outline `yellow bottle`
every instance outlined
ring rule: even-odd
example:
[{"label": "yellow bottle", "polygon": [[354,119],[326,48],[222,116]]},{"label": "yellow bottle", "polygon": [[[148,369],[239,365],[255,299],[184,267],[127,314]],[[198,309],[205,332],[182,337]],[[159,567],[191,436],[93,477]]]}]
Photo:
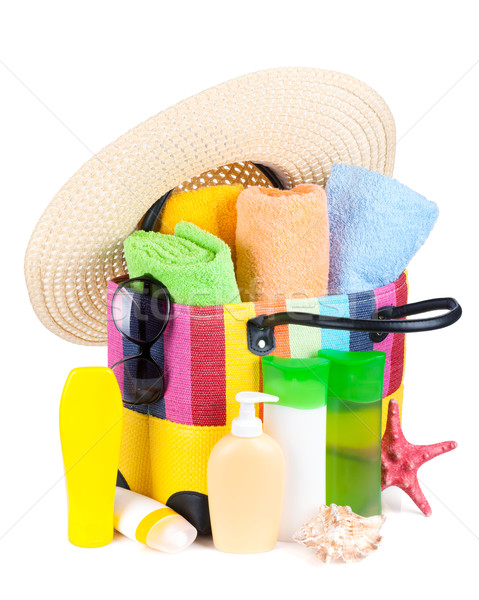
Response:
[{"label": "yellow bottle", "polygon": [[280,525],[285,473],[285,462],[282,450],[274,439],[263,433],[261,420],[255,416],[254,403],[264,401],[273,402],[278,401],[278,397],[254,392],[244,392],[237,394],[236,399],[241,404],[239,417],[233,420],[231,433],[226,435],[216,444],[211,453],[207,471],[208,495],[214,546],[223,552],[238,553],[256,553],[270,551],[276,544]]},{"label": "yellow bottle", "polygon": [[105,367],[86,367],[72,370],[67,378],[62,395],[60,406],[60,431],[68,498],[68,534],[71,544],[83,547],[97,547],[107,545],[113,538],[114,502],[120,447],[123,412],[121,394],[116,378],[112,371]]}]

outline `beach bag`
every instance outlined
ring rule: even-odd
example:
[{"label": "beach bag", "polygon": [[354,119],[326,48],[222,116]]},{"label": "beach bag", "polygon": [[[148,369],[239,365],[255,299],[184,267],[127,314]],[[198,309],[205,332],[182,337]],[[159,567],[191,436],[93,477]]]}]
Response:
[{"label": "beach bag", "polygon": [[[218,306],[201,307],[172,304],[169,322],[162,336],[151,348],[151,355],[164,372],[165,384],[163,396],[148,406],[125,404],[118,484],[163,502],[184,516],[204,535],[210,532],[207,492],[207,465],[210,452],[220,438],[230,432],[232,419],[238,416],[239,406],[235,399],[237,393],[245,390],[262,391],[261,356],[270,354],[283,357],[313,358],[321,348],[351,351],[381,350],[387,354],[383,388],[383,432],[389,400],[394,397],[402,408],[406,332],[431,330],[447,326],[457,320],[458,304],[451,298],[431,300],[408,305],[408,276],[404,272],[396,281],[379,288],[352,294],[306,299],[294,299],[270,303],[252,302]],[[129,277],[125,276],[109,281],[108,288],[108,362],[109,367],[135,352],[135,346],[120,334],[111,317],[111,302],[118,285]],[[281,186],[272,173],[264,167],[253,169],[253,184]],[[141,226],[146,229],[152,228],[169,194],[165,194],[143,219]],[[448,311],[440,316],[405,321],[404,317],[440,309]],[[201,185],[209,184],[203,177]],[[261,408],[256,413],[262,418]]]}]

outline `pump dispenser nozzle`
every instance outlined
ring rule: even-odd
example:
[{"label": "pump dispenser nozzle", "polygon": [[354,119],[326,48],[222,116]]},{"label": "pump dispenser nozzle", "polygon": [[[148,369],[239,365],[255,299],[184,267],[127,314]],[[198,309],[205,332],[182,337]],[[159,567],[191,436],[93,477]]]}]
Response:
[{"label": "pump dispenser nozzle", "polygon": [[268,402],[279,402],[279,397],[258,392],[249,392],[247,391],[238,393],[235,398],[240,404],[239,416],[233,419],[231,433],[236,436],[241,437],[255,437],[261,435],[263,431],[261,419],[255,417],[255,403]]}]

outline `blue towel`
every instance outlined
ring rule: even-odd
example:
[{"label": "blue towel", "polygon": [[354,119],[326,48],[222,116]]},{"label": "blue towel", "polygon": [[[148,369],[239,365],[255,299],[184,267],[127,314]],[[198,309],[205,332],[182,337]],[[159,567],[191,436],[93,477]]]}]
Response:
[{"label": "blue towel", "polygon": [[438,217],[437,205],[393,179],[361,167],[334,163],[326,188],[330,229],[330,251],[329,294],[347,294],[374,289],[395,281],[406,268],[412,258],[428,237]]}]

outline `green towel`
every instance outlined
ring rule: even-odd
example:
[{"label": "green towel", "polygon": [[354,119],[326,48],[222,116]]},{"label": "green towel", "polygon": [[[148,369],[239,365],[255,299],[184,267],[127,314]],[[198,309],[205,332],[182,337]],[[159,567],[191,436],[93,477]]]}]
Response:
[{"label": "green towel", "polygon": [[124,243],[125,257],[130,278],[149,275],[160,281],[168,288],[172,299],[175,303],[197,306],[211,306],[241,302],[229,246],[219,238],[190,223],[182,221],[175,226],[174,235],[162,234],[154,232],[136,231],[127,238]]}]

